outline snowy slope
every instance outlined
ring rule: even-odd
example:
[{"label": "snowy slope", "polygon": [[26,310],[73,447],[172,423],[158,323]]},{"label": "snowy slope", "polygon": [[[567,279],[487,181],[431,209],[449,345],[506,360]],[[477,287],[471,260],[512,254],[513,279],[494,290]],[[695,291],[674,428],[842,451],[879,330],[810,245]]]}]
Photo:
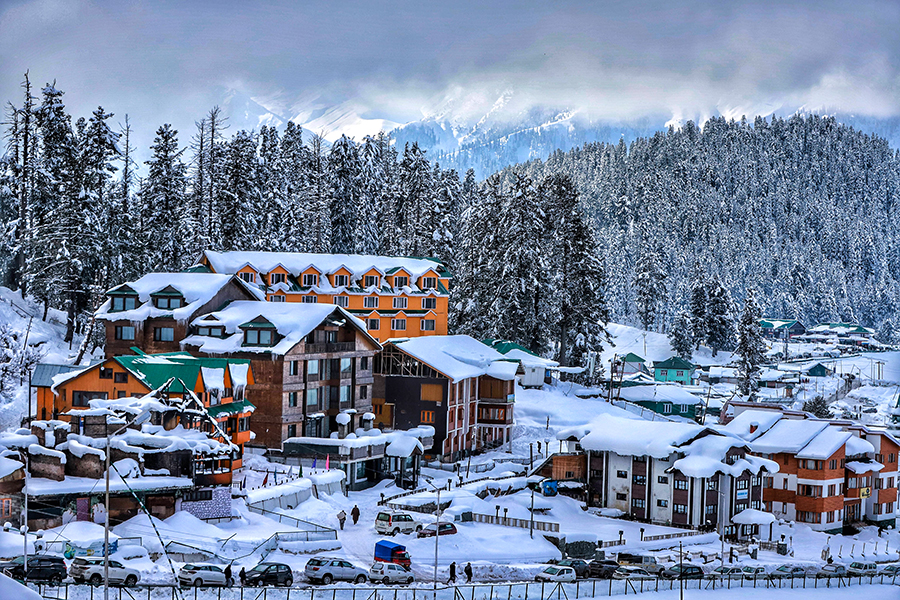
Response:
[{"label": "snowy slope", "polygon": [[[601,355],[601,360],[608,375],[610,362],[615,355],[622,356],[632,352],[650,362],[661,361],[672,357],[674,353],[666,335],[653,332],[649,332],[633,327],[611,323],[607,327],[614,345],[610,347],[605,347]],[[710,349],[702,345],[699,350],[695,351],[691,361],[697,365],[727,365],[732,359],[732,353],[720,351],[714,358]]]}]

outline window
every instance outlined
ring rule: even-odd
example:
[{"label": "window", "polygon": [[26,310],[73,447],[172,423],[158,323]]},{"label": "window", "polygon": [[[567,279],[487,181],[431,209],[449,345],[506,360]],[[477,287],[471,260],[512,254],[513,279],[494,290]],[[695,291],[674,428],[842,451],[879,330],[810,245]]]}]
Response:
[{"label": "window", "polygon": [[341,377],[344,378],[348,377],[352,372],[352,365],[353,359],[349,358],[340,358],[340,369]]},{"label": "window", "polygon": [[273,273],[270,277],[270,284],[275,285],[286,282],[286,275],[282,273]]},{"label": "window", "polygon": [[668,503],[667,504],[667,500],[663,499],[658,499],[656,503],[657,507],[664,508],[666,508]]},{"label": "window", "polygon": [[679,409],[680,413],[685,414],[689,412],[689,410],[688,405],[679,405]]},{"label": "window", "polygon": [[835,511],[830,511],[826,513],[826,522],[829,523],[833,523],[835,520]]},{"label": "window", "polygon": [[155,327],[154,330],[154,341],[174,341],[174,328],[168,327]]},{"label": "window", "polygon": [[896,461],[896,457],[895,453],[890,453],[888,462],[891,463],[897,462]]},{"label": "window", "polygon": [[159,296],[154,298],[154,305],[156,308],[170,310],[180,308],[182,305],[182,298],[180,297]]},{"label": "window", "polygon": [[617,470],[617,477],[620,478],[627,478],[628,476],[627,471],[623,470]]},{"label": "window", "polygon": [[707,490],[714,491],[718,489],[718,481],[716,480],[708,480],[707,483]]},{"label": "window", "polygon": [[619,501],[626,501],[627,499],[627,494],[623,493],[616,493],[616,499]]},{"label": "window", "polygon": [[688,483],[687,479],[683,480],[676,479],[674,482],[674,489],[679,490],[687,490],[688,488]]},{"label": "window", "polygon": [[317,296],[311,295],[306,295],[302,296],[302,302],[305,303],[318,303],[318,300]]},{"label": "window", "polygon": [[420,325],[420,331],[435,331],[435,319],[422,319]]},{"label": "window", "polygon": [[673,509],[674,513],[679,514],[686,514],[687,512],[687,505],[683,504],[677,504],[677,503],[673,505]]},{"label": "window", "polygon": [[114,312],[134,309],[136,306],[136,298],[132,296],[111,296],[112,304],[112,311]]},{"label": "window", "polygon": [[740,490],[744,490],[749,488],[749,480],[747,479],[737,479],[736,482],[736,489]]},{"label": "window", "polygon": [[247,283],[253,284],[255,280],[255,274],[251,272],[240,272],[239,275],[240,279]]},{"label": "window", "polygon": [[361,400],[364,400],[368,398],[368,389],[367,385],[361,385],[359,388],[359,395]]},{"label": "window", "polygon": [[707,515],[711,515],[716,513],[717,507],[714,505],[707,505],[705,508],[705,514]]},{"label": "window", "polygon": [[836,485],[832,484],[830,485],[829,485],[827,489],[828,491],[827,495],[830,496],[834,496],[835,494],[836,489]]},{"label": "window", "polygon": [[380,319],[376,318],[371,318],[366,320],[366,326],[368,330],[380,330]]},{"label": "window", "polygon": [[421,411],[420,420],[421,423],[429,424],[433,424],[435,416],[435,411]]},{"label": "window", "polygon": [[679,377],[683,377],[684,375],[684,371],[676,371],[676,376]]},{"label": "window", "polygon": [[317,286],[319,278],[318,274],[304,274],[302,278],[302,286]]},{"label": "window", "polygon": [[334,304],[341,307],[346,308],[349,306],[349,297],[345,296],[335,296],[333,299]]},{"label": "window", "polygon": [[272,346],[273,334],[271,330],[267,330],[247,329],[244,333],[244,345],[263,346]]},{"label": "window", "polygon": [[429,298],[422,298],[421,304],[421,308],[427,310],[432,309],[436,309],[436,298],[431,297]]},{"label": "window", "polygon": [[397,331],[406,331],[406,319],[391,319],[391,329]]},{"label": "window", "polygon": [[299,367],[300,361],[294,360],[288,362],[289,368],[289,376],[297,376],[299,373]]},{"label": "window", "polygon": [[645,500],[636,498],[632,499],[632,507],[637,509],[641,509],[645,508]]},{"label": "window", "polygon": [[364,278],[364,287],[368,288],[378,286],[378,282],[379,278],[378,276],[370,275],[366,275]]},{"label": "window", "polygon": [[186,502],[208,501],[212,500],[212,490],[198,490],[194,491],[185,491],[183,497],[183,501]]},{"label": "window", "polygon": [[12,500],[9,498],[0,499],[0,518],[6,519],[12,517]]},{"label": "window", "polygon": [[818,486],[803,484],[798,485],[797,493],[799,496],[814,497],[822,497],[822,486]]},{"label": "window", "polygon": [[297,433],[297,425],[295,424],[290,424],[287,428],[287,435],[289,438],[292,437],[296,437]]},{"label": "window", "polygon": [[74,391],[72,395],[73,406],[84,407],[89,406],[89,400],[94,399],[107,399],[109,395],[105,392]]},{"label": "window", "polygon": [[308,360],[307,363],[307,375],[318,375],[319,371],[319,360]]},{"label": "window", "polygon": [[288,406],[291,407],[295,407],[297,406],[298,394],[297,392],[289,392],[288,395]]},{"label": "window", "polygon": [[318,404],[318,388],[314,388],[306,390],[306,403],[307,407],[316,407]]},{"label": "window", "polygon": [[830,470],[834,470],[837,469],[837,460],[835,459],[833,459],[829,461],[829,468]]},{"label": "window", "polygon": [[218,338],[224,337],[224,327],[198,327],[196,330],[197,335],[203,336],[220,337]]},{"label": "window", "polygon": [[663,484],[668,484],[668,477],[666,476],[658,476],[658,483]]},{"label": "window", "polygon": [[879,453],[876,453],[875,456],[875,462],[882,463],[884,463],[884,455]]},{"label": "window", "polygon": [[400,288],[408,286],[408,277],[404,276],[394,276],[393,280],[395,288]]},{"label": "window", "polygon": [[361,371],[365,371],[369,370],[369,356],[365,356],[360,358],[360,364],[359,368]]},{"label": "window", "polygon": [[135,327],[131,326],[115,326],[115,340],[126,340],[130,341],[135,339]]},{"label": "window", "polygon": [[110,368],[104,368],[102,366],[99,370],[99,379],[113,379],[113,370]]},{"label": "window", "polygon": [[117,390],[117,398],[123,398],[127,397],[127,391],[125,390]]},{"label": "window", "polygon": [[434,277],[422,277],[422,289],[435,289],[437,286],[437,279]]},{"label": "window", "polygon": [[671,414],[672,410],[672,404],[667,402],[663,404],[663,414]]},{"label": "window", "polygon": [[116,372],[114,375],[114,383],[121,384],[128,383],[128,374],[125,372]]},{"label": "window", "polygon": [[379,297],[375,296],[369,296],[364,298],[364,308],[371,309],[377,309],[379,305]]},{"label": "window", "polygon": [[335,287],[343,287],[349,284],[349,275],[338,274],[340,275],[334,275],[334,283]]},{"label": "window", "polygon": [[250,417],[240,417],[238,420],[238,431],[248,431],[250,428]]},{"label": "window", "polygon": [[408,299],[405,297],[394,297],[393,300],[393,309],[406,309],[408,305]]},{"label": "window", "polygon": [[646,477],[643,475],[633,475],[632,480],[634,484],[639,485],[646,485]]},{"label": "window", "polygon": [[270,297],[270,301],[275,302],[285,302],[286,300],[285,296],[280,294],[275,294],[277,295],[273,295]]}]

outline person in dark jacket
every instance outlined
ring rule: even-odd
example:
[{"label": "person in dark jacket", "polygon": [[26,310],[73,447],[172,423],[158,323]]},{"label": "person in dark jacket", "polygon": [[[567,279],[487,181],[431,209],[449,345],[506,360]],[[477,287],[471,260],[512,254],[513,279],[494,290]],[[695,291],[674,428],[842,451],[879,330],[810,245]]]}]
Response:
[{"label": "person in dark jacket", "polygon": [[228,586],[233,585],[232,570],[230,562],[224,569],[226,584]]},{"label": "person in dark jacket", "polygon": [[471,582],[473,574],[473,569],[471,564],[470,562],[465,566],[464,571],[467,579],[466,582],[469,583]]},{"label": "person in dark jacket", "polygon": [[241,584],[242,587],[245,586],[246,578],[246,572],[244,567],[242,567],[239,573],[239,577]]},{"label": "person in dark jacket", "polygon": [[351,517],[354,525],[356,525],[360,516],[360,511],[357,505],[354,505],[353,509],[351,511]]},{"label": "person in dark jacket", "polygon": [[448,584],[452,584],[451,583],[455,584],[456,580],[456,564],[455,562],[451,562],[449,569],[450,576],[449,577]]}]

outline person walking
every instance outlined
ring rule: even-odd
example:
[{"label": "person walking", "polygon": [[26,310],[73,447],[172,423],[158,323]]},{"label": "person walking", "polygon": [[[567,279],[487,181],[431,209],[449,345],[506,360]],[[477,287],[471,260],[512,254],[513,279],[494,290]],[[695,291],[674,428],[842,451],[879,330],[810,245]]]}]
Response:
[{"label": "person walking", "polygon": [[337,515],[337,516],[339,523],[340,529],[343,530],[344,526],[347,516],[345,511],[341,510]]},{"label": "person walking", "polygon": [[471,583],[473,574],[473,570],[472,566],[470,562],[468,562],[464,569],[464,572],[466,576],[466,583]]},{"label": "person walking", "polygon": [[455,584],[456,580],[456,564],[455,562],[451,562],[449,569],[450,576],[449,577],[448,584]]},{"label": "person walking", "polygon": [[242,567],[239,573],[239,577],[241,584],[242,587],[245,586],[246,580],[246,572],[244,567]]},{"label": "person walking", "polygon": [[224,571],[226,586],[231,587],[233,583],[231,563],[230,563],[225,567]]},{"label": "person walking", "polygon": [[353,524],[356,525],[360,516],[360,511],[358,507],[358,505],[354,505],[353,509],[351,511],[351,517],[353,521]]}]

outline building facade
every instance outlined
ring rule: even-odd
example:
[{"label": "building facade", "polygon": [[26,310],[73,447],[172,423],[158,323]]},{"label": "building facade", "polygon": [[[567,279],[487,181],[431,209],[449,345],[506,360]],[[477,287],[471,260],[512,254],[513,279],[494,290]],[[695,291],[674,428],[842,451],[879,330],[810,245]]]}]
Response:
[{"label": "building facade", "polygon": [[678,357],[672,357],[660,362],[654,362],[653,368],[654,372],[654,380],[658,382],[666,382],[677,383],[685,385],[690,385],[693,380],[693,375],[696,367],[689,362]]}]

